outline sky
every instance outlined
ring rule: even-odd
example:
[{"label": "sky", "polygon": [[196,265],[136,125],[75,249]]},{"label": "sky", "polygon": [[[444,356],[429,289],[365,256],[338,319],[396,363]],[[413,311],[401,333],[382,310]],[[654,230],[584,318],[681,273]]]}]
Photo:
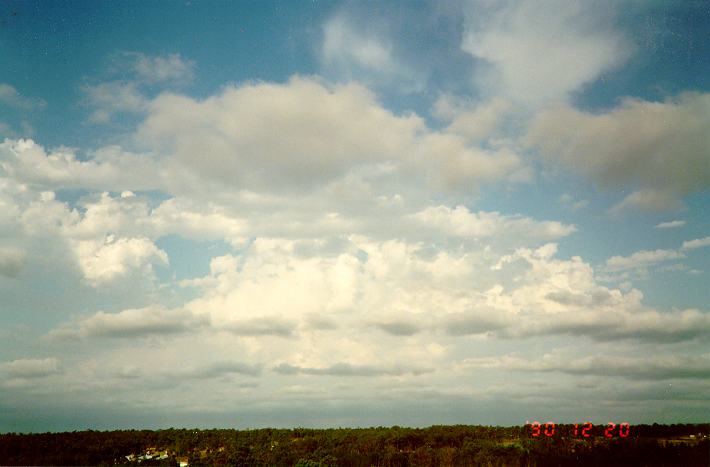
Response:
[{"label": "sky", "polygon": [[210,2],[0,1],[0,432],[183,427],[340,427],[453,424],[522,425],[525,421],[647,423],[708,422],[710,413],[710,5],[705,1],[455,0],[444,2]]}]

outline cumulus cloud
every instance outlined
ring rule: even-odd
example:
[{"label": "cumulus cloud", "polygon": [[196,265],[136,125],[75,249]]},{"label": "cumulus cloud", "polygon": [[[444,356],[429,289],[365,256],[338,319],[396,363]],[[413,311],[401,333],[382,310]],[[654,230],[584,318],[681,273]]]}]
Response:
[{"label": "cumulus cloud", "polygon": [[169,198],[155,208],[146,219],[146,228],[153,231],[158,235],[177,233],[185,238],[197,240],[226,240],[234,244],[243,243],[245,237],[249,231],[250,223],[247,219],[233,215],[223,206],[212,203],[196,202],[188,198]]},{"label": "cumulus cloud", "polygon": [[161,222],[158,216],[151,217],[151,212],[147,199],[136,196],[131,192],[125,191],[115,198],[107,193],[88,195],[75,203],[73,209],[68,203],[58,200],[54,191],[35,192],[22,185],[23,190],[10,195],[5,201],[8,208],[5,212],[6,216],[0,216],[0,228],[14,239],[9,241],[25,247],[0,248],[0,273],[16,277],[23,267],[34,268],[40,262],[51,259],[58,268],[71,280],[82,278],[91,286],[104,291],[115,290],[120,286],[148,292],[154,287],[156,266],[167,267],[169,263],[167,253],[155,245],[154,239],[164,234],[170,226]]},{"label": "cumulus cloud", "polygon": [[[302,257],[294,248],[299,242],[280,240],[257,240],[241,257],[225,256],[213,259],[210,276],[194,280],[190,285],[200,288],[202,295],[186,305],[187,309],[209,314],[215,329],[228,331],[238,336],[293,336],[302,339],[309,333],[325,329],[378,329],[395,338],[429,335],[442,331],[452,337],[483,335],[504,340],[546,335],[573,335],[598,341],[635,340],[654,342],[677,342],[710,337],[710,317],[698,310],[660,312],[643,306],[641,293],[633,289],[627,292],[599,285],[590,266],[577,257],[567,260],[555,259],[556,245],[550,244],[534,249],[522,248],[509,255],[487,258],[470,250],[441,252],[434,256],[424,254],[425,246],[391,241],[382,243],[363,237],[352,237],[339,253],[314,252]],[[327,320],[327,326],[313,326],[314,312],[320,321]],[[617,260],[619,268],[632,266]]]},{"label": "cumulus cloud", "polygon": [[[138,130],[136,137],[155,152],[174,155],[174,162],[190,173],[230,187],[255,191],[311,190],[367,168],[375,180],[391,180],[398,174],[408,179],[417,178],[440,188],[472,188],[482,181],[519,178],[524,168],[517,154],[505,149],[489,150],[467,144],[465,139],[455,134],[430,130],[421,118],[414,114],[398,116],[381,106],[370,91],[358,84],[331,86],[311,78],[293,77],[287,84],[253,83],[227,87],[220,94],[201,101],[173,94],[163,94],[151,103],[148,117]],[[272,137],[277,128],[280,138]]]},{"label": "cumulus cloud", "polygon": [[504,338],[547,335],[573,335],[599,341],[630,339],[651,342],[680,342],[693,339],[705,340],[710,338],[710,315],[694,309],[662,312],[645,307],[642,303],[642,295],[638,290],[632,289],[625,293],[621,290],[604,287],[597,283],[592,268],[577,257],[567,260],[554,259],[555,249],[553,245],[547,245],[536,249],[520,249],[511,255],[504,256],[493,268],[509,272],[516,284],[509,294],[502,294],[500,289],[489,290],[489,295],[499,294],[496,301],[488,299],[491,304],[497,303],[499,308],[515,314],[510,326],[492,330],[492,335]]},{"label": "cumulus cloud", "polygon": [[293,252],[294,241],[267,239],[257,239],[241,259],[230,255],[214,258],[211,263],[211,275],[194,282],[203,291],[202,296],[187,304],[189,309],[210,314],[216,327],[240,335],[268,335],[287,336],[294,331],[293,321],[308,322],[312,313],[325,313],[322,318],[328,318],[328,313],[352,305],[357,292],[354,288],[359,260],[348,254],[341,254],[334,257],[324,256],[301,257]]},{"label": "cumulus cloud", "polygon": [[44,359],[21,359],[0,363],[0,374],[8,378],[39,378],[61,373],[60,361],[56,358],[46,358]]},{"label": "cumulus cloud", "polygon": [[115,147],[108,147],[96,152],[86,160],[81,160],[71,148],[58,148],[49,152],[43,147],[30,139],[5,139],[0,145],[0,168],[5,175],[18,182],[30,184],[40,190],[54,190],[64,188],[75,188],[122,191],[127,190],[146,190],[160,188],[165,185],[161,182],[163,172],[155,160],[122,151]]},{"label": "cumulus cloud", "polygon": [[710,94],[686,93],[664,102],[653,102],[630,98],[624,99],[618,107],[599,113],[589,113],[564,105],[542,111],[533,121],[527,136],[528,144],[537,149],[544,160],[551,164],[559,164],[590,179],[607,189],[625,189],[630,186],[638,188],[613,208],[616,213],[631,207],[649,210],[663,210],[677,208],[683,196],[705,189],[710,185],[710,166],[706,149],[710,143]]},{"label": "cumulus cloud", "polygon": [[102,243],[94,241],[79,241],[76,248],[79,264],[86,280],[95,287],[124,276],[134,271],[138,271],[142,276],[150,278],[153,274],[153,264],[168,265],[168,259],[167,254],[146,237],[136,238],[121,238],[117,239],[109,235]]},{"label": "cumulus cloud", "polygon": [[[155,264],[167,264],[167,256],[147,242],[166,235],[177,234],[185,238],[201,241],[208,240],[225,240],[238,244],[249,231],[249,224],[245,218],[232,215],[222,206],[212,203],[199,203],[183,198],[171,198],[153,207],[148,197],[126,190],[114,195],[108,192],[90,194],[79,199],[73,209],[57,200],[54,191],[43,192],[38,199],[25,206],[24,221],[28,230],[33,231],[46,228],[71,240],[80,259],[97,262],[100,250],[103,254],[114,253],[127,253],[132,249],[142,257],[151,257]],[[47,223],[48,218],[53,222]]]},{"label": "cumulus cloud", "polygon": [[[127,277],[151,280],[154,265],[167,264],[167,255],[153,243],[158,237],[176,232],[189,238],[234,240],[240,253],[214,257],[208,275],[180,282],[183,286],[195,288],[196,298],[187,302],[181,311],[165,317],[182,317],[185,321],[163,323],[168,335],[193,326],[220,332],[238,339],[305,336],[325,330],[381,329],[387,338],[418,337],[441,332],[452,338],[481,335],[504,338],[546,335],[579,335],[597,340],[636,339],[657,341],[702,338],[706,330],[702,316],[691,313],[671,317],[679,323],[677,328],[662,315],[642,314],[641,294],[633,290],[626,292],[597,285],[591,267],[580,258],[558,260],[554,243],[537,248],[520,248],[511,254],[500,254],[511,245],[531,245],[572,234],[576,227],[562,223],[482,211],[474,212],[463,206],[425,206],[411,212],[403,199],[393,204],[390,212],[403,228],[397,231],[390,220],[347,223],[334,230],[324,229],[304,210],[304,227],[282,231],[279,237],[264,236],[295,215],[290,204],[272,203],[274,223],[262,221],[264,197],[251,195],[239,199],[238,210],[216,203],[201,204],[186,197],[172,198],[152,206],[146,198],[126,190],[119,195],[104,193],[87,196],[76,203],[76,210],[57,200],[52,192],[45,192],[22,207],[22,218],[27,234],[36,235],[42,232],[63,238],[76,256],[79,274],[96,287]],[[130,327],[124,314],[102,314],[52,331],[52,336],[108,336],[109,323],[116,323],[116,335],[160,333],[157,327]],[[662,250],[609,259],[609,268],[621,271],[684,256],[681,250]],[[644,328],[632,323],[637,319],[650,323]],[[375,203],[370,209],[381,209],[383,205]],[[352,234],[360,229],[370,235]],[[430,245],[431,238],[437,238],[438,245]]]},{"label": "cumulus cloud", "polygon": [[[409,193],[422,198],[422,189],[470,192],[480,187],[482,183],[502,180],[516,182],[529,180],[530,171],[515,152],[505,147],[483,147],[457,125],[449,129],[433,130],[416,114],[395,115],[380,104],[370,91],[358,84],[330,85],[313,78],[295,77],[285,84],[251,83],[227,87],[219,94],[203,100],[167,93],[149,101],[129,92],[111,90],[111,83],[95,88],[97,100],[102,95],[123,101],[116,109],[144,111],[148,114],[134,136],[146,154],[131,153],[113,145],[81,156],[68,147],[48,151],[31,140],[6,140],[0,147],[0,156],[5,171],[14,178],[50,190],[73,188],[123,191],[128,190],[159,190],[182,196],[182,203],[216,183],[222,196],[232,201],[238,196],[256,201],[282,197],[278,202],[289,202],[283,196],[298,191],[301,197],[318,194],[309,203],[330,199],[346,202],[358,200],[360,204],[379,195],[393,199]],[[215,190],[210,189],[199,200],[214,198]],[[279,128],[280,138],[273,138],[273,128]]]},{"label": "cumulus cloud", "polygon": [[464,34],[460,48],[483,62],[476,65],[475,84],[488,95],[504,96],[517,102],[536,105],[542,102],[567,99],[572,93],[623,63],[631,53],[629,43],[613,24],[613,6],[608,2],[593,5],[583,1],[552,0],[538,1],[527,0],[497,2],[471,1],[464,10]]}]

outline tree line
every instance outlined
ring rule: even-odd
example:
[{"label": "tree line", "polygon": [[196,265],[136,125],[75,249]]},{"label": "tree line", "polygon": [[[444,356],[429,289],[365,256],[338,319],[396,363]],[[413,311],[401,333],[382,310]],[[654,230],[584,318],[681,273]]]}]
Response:
[{"label": "tree line", "polygon": [[[329,466],[500,466],[585,465],[710,465],[708,437],[710,424],[690,424],[660,425],[635,425],[627,438],[608,438],[603,435],[603,427],[596,427],[590,438],[569,437],[572,425],[559,425],[558,436],[533,437],[529,426],[503,427],[456,425],[421,428],[386,427],[349,429],[268,429],[243,430],[225,429],[191,429],[84,431],[28,434],[8,433],[0,435],[0,465],[154,465],[177,466],[179,460],[186,461],[192,466],[293,466],[306,467]],[[136,456],[150,449],[168,451],[169,458],[136,460]],[[133,461],[126,457],[134,453]]]}]

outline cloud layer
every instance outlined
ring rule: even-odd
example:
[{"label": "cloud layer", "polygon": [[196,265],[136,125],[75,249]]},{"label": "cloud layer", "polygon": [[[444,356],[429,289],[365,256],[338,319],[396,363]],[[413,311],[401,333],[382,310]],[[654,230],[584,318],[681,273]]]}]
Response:
[{"label": "cloud layer", "polygon": [[[65,54],[70,63],[53,73],[20,83],[12,70],[45,70],[42,53],[24,54],[33,64],[16,63],[0,90],[0,105],[8,111],[0,127],[9,138],[0,142],[0,368],[1,410],[21,421],[26,413],[70,413],[75,420],[114,420],[117,412],[132,424],[194,425],[196,421],[234,426],[472,423],[513,424],[528,418],[570,420],[582,413],[644,422],[689,420],[708,414],[710,317],[706,296],[708,158],[710,101],[699,72],[665,74],[671,64],[702,55],[702,48],[668,53],[677,36],[689,41],[689,33],[675,29],[653,53],[639,40],[638,27],[647,31],[658,10],[675,19],[673,7],[563,1],[474,1],[445,4],[377,5],[374,10],[353,3],[329,6],[319,14],[289,6],[268,14],[271,26],[261,28],[259,5],[237,5],[214,21],[248,10],[243,20],[195,37],[188,49],[175,50],[184,40],[161,40],[160,32],[193,30],[182,25],[135,37],[161,53],[155,56],[97,35],[96,54]],[[23,92],[57,89],[49,102],[22,96]],[[201,10],[196,4],[161,17],[170,22],[184,10]],[[31,136],[34,124],[40,136],[17,138],[14,127]],[[660,101],[647,97],[669,87]],[[18,429],[3,418],[0,430]]]}]

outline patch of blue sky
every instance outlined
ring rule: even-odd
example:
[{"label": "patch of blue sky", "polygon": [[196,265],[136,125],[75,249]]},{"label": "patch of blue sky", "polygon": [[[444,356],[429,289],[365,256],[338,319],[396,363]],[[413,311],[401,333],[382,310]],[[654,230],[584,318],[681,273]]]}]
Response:
[{"label": "patch of blue sky", "polygon": [[210,260],[214,257],[235,253],[233,247],[224,241],[194,241],[175,234],[163,236],[156,240],[156,245],[167,253],[170,261],[170,267],[157,269],[157,277],[162,281],[179,281],[185,279],[191,279],[203,277],[210,274]]},{"label": "patch of blue sky", "polygon": [[624,65],[604,74],[575,95],[574,103],[582,109],[596,110],[609,109],[618,104],[619,99],[626,96],[654,101],[662,101],[681,92],[704,91],[710,87],[710,41],[706,32],[710,27],[710,13],[706,2],[689,1],[685,2],[628,2],[627,8],[622,9],[617,20],[632,47],[632,54]]}]

